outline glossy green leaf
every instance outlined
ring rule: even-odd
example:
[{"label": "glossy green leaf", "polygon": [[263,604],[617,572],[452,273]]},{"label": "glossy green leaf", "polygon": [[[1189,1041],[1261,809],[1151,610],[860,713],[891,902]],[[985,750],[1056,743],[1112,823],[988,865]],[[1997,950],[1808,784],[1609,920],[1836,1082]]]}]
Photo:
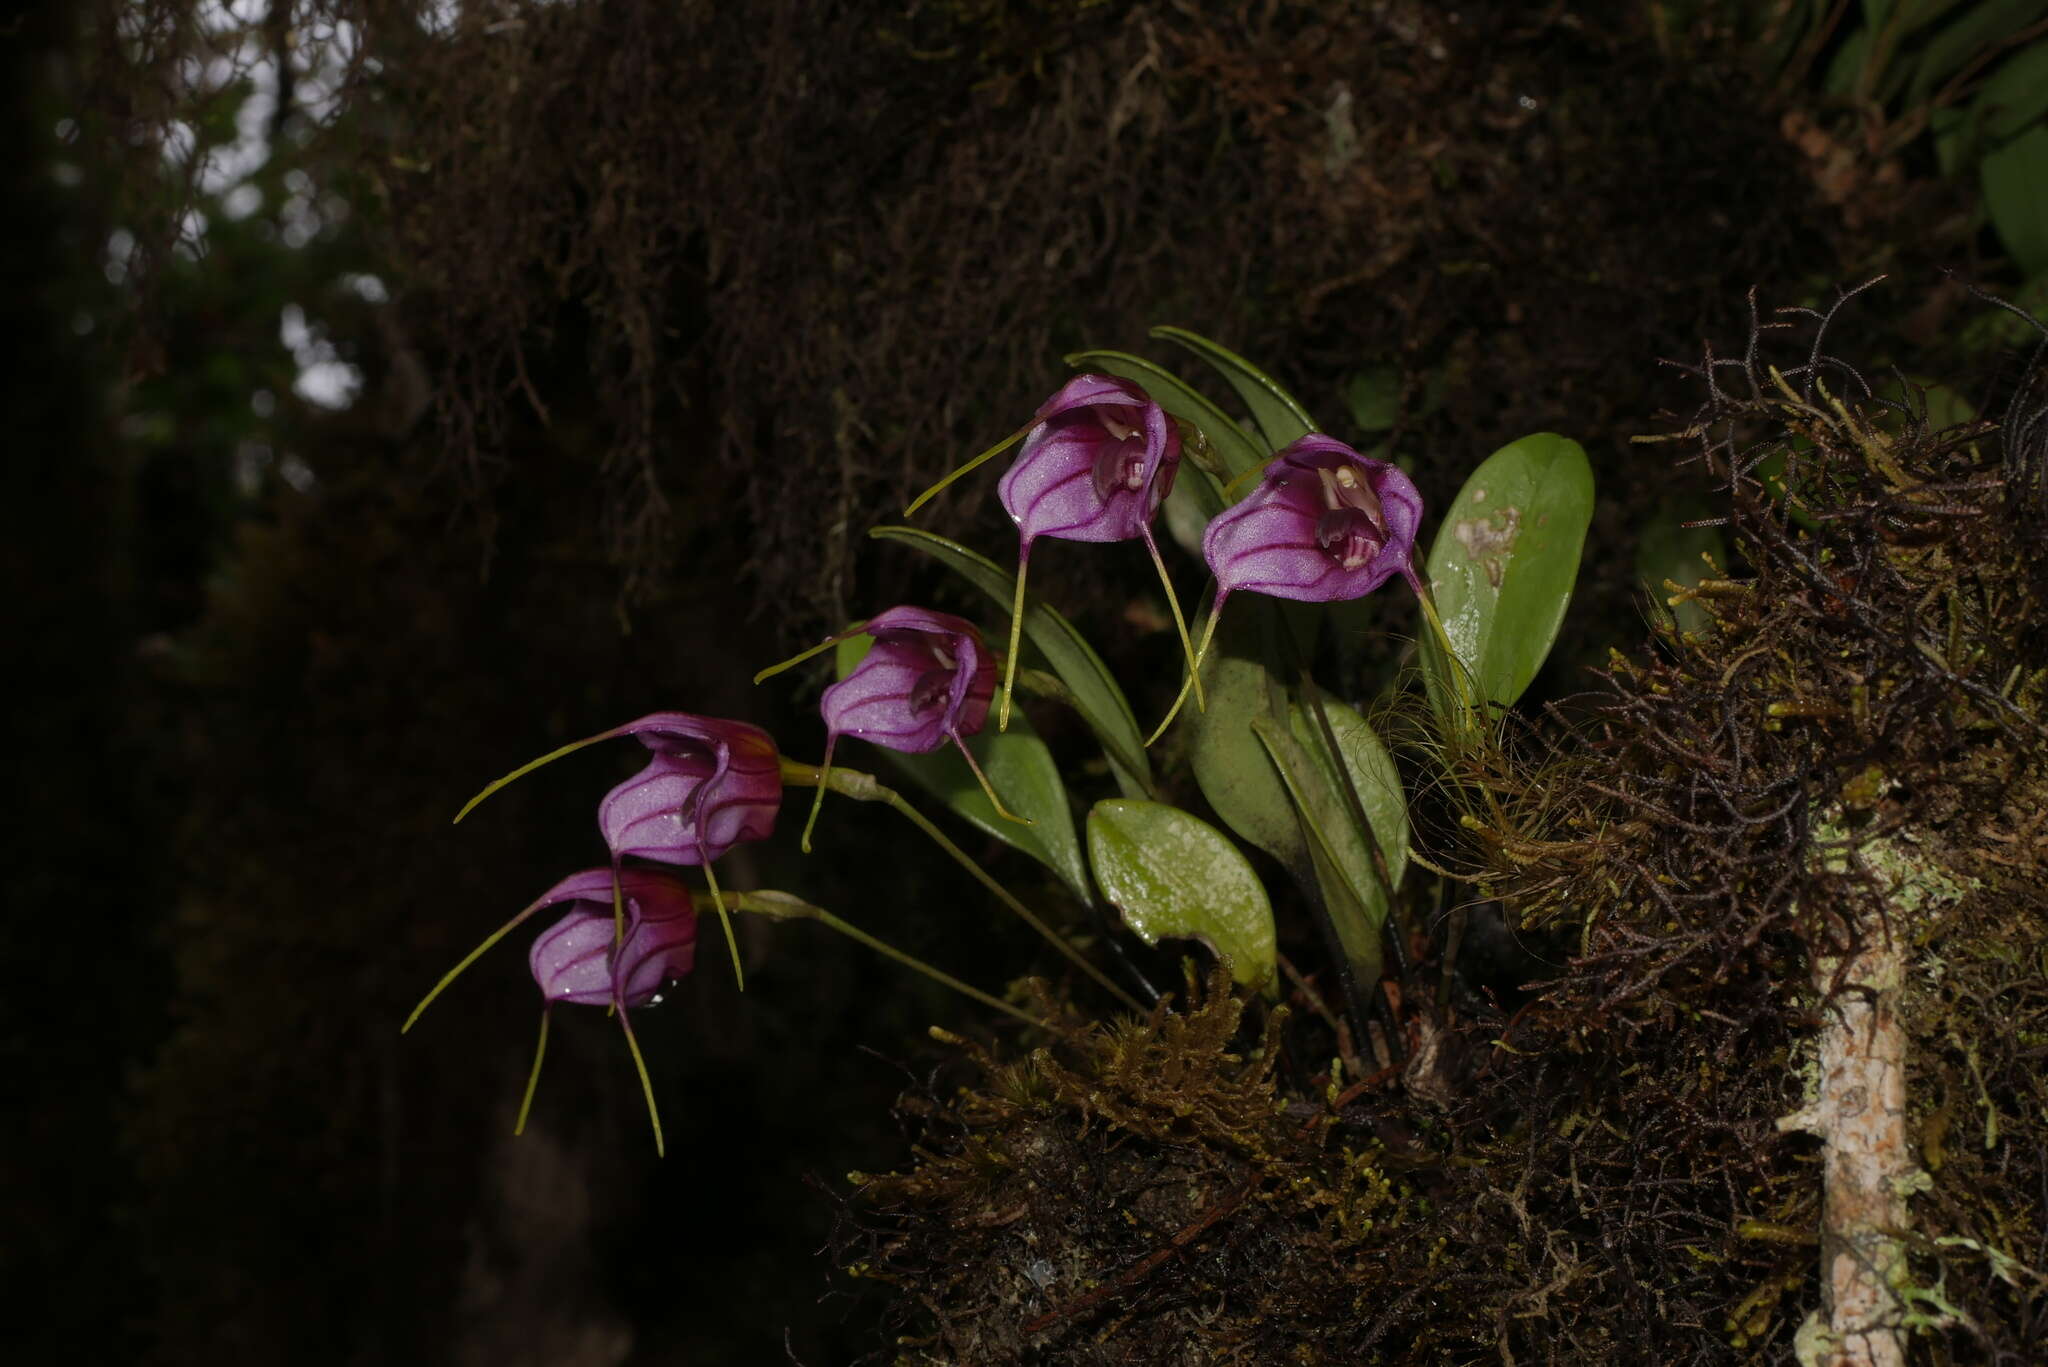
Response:
[{"label": "glossy green leaf", "polygon": [[1097,803],[1087,818],[1088,849],[1095,876],[1106,900],[1120,912],[1127,926],[1150,945],[1164,938],[1196,938],[1230,961],[1235,982],[1270,993],[1276,989],[1276,943],[1272,910],[1263,886],[1244,855],[1212,825],[1176,808],[1148,801],[1111,799]]},{"label": "glossy green leaf", "polygon": [[1244,596],[1231,602],[1202,673],[1208,701],[1207,711],[1184,714],[1183,724],[1191,728],[1191,762],[1199,787],[1218,815],[1234,832],[1304,877],[1308,867],[1307,849],[1291,799],[1250,724],[1255,716],[1285,716],[1286,699],[1276,673],[1273,633],[1278,627],[1273,605]]},{"label": "glossy green leaf", "polygon": [[2037,126],[1983,157],[1981,175],[1990,221],[2016,262],[2030,275],[2048,272],[2048,125]]},{"label": "glossy green leaf", "polygon": [[[1006,807],[1034,823],[1028,826],[999,817],[962,756],[951,746],[923,754],[909,754],[877,747],[897,769],[975,827],[1039,861],[1054,872],[1085,905],[1092,902],[1087,870],[1063,782],[1051,753],[1021,711],[1014,712],[1008,732],[997,732],[991,723],[966,744]],[[835,648],[837,674],[843,678],[866,653],[874,638],[863,633],[839,642]]]},{"label": "glossy green leaf", "polygon": [[1102,371],[1138,383],[1170,414],[1201,429],[1232,478],[1258,466],[1269,453],[1220,408],[1172,372],[1152,362],[1127,353],[1110,350],[1088,350],[1065,357],[1066,363],[1077,368]]},{"label": "glossy green leaf", "polygon": [[1220,373],[1247,406],[1271,450],[1276,451],[1317,427],[1304,409],[1278,382],[1237,354],[1194,332],[1171,326],[1159,326],[1151,329],[1151,336],[1176,343],[1204,360]]},{"label": "glossy green leaf", "polygon": [[[1114,777],[1127,796],[1143,796],[1152,793],[1152,777],[1141,734],[1127,698],[1097,653],[1061,614],[1028,593],[1022,631],[1072,693],[1075,708],[1102,744]],[[871,529],[869,536],[912,546],[948,566],[1008,610],[1014,598],[1015,577],[981,555],[943,537],[915,528],[887,525]]]},{"label": "glossy green leaf", "polygon": [[[1434,596],[1449,640],[1483,701],[1505,707],[1516,701],[1534,678],[1554,642],[1573,590],[1594,499],[1592,473],[1583,449],[1574,441],[1546,432],[1526,437],[1495,452],[1473,473],[1443,519],[1428,561]],[[1422,657],[1430,693],[1441,713],[1447,713],[1458,693],[1448,667],[1426,627]]]}]

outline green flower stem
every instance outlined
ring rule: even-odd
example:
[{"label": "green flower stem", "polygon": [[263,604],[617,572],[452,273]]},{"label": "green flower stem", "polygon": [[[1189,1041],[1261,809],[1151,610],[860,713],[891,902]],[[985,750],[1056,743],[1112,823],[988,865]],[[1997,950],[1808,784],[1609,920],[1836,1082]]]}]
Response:
[{"label": "green flower stem", "polygon": [[979,1003],[1004,1013],[1029,1026],[1047,1028],[1044,1023],[1008,1003],[966,983],[867,933],[825,910],[784,893],[761,891],[734,895],[731,905],[738,909],[779,919],[812,919],[889,959],[905,966]]},{"label": "green flower stem", "polygon": [[784,783],[797,786],[829,786],[833,792],[859,800],[884,803],[905,817],[1010,909],[1113,997],[1135,1012],[1144,1010],[1134,999],[1021,902],[899,794],[864,772],[835,767],[828,773],[786,758],[781,762]]}]

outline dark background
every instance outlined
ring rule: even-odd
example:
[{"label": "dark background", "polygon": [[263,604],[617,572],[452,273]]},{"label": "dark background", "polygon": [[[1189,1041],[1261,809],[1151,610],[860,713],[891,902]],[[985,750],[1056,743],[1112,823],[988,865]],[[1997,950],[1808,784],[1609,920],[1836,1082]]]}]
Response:
[{"label": "dark background", "polygon": [[[1925,358],[1963,309],[1940,264],[1997,284],[2003,267],[1963,185],[1913,147],[1879,156],[1840,110],[1745,45],[1747,6],[1697,6],[1675,32],[1646,6],[1201,5],[679,6],[648,0],[464,7],[438,27],[395,2],[252,8],[224,73],[180,63],[228,50],[203,5],[32,5],[0,32],[0,169],[12,207],[0,256],[10,669],[9,1009],[11,1288],[37,1287],[9,1352],[96,1361],[656,1363],[847,1360],[873,1347],[862,1301],[819,1258],[845,1171],[903,1162],[889,1102],[932,1057],[926,1025],[987,1031],[980,1015],[810,927],[747,928],[748,993],[734,992],[719,952],[641,1027],[671,1146],[656,1162],[626,1054],[602,1016],[560,1020],[528,1134],[510,1139],[537,1003],[511,945],[484,961],[402,1041],[396,1023],[447,963],[558,876],[597,861],[591,804],[636,762],[623,745],[574,756],[448,827],[471,791],[536,752],[659,707],[755,719],[808,759],[822,740],[805,682],[750,689],[750,672],[829,628],[915,593],[960,608],[924,569],[859,534],[1037,405],[1079,345],[1141,349],[1152,322],[1189,325],[1270,364],[1341,437],[1390,441],[1433,501],[1498,444],[1548,428],[1586,443],[1602,487],[1585,580],[1543,697],[1639,629],[1636,538],[1679,519],[1688,475],[1629,442],[1682,393],[1658,364],[1743,335],[1747,289],[1789,304],[1887,268],[1901,276],[1866,326],[1880,355]],[[732,858],[728,883],[792,889],[987,986],[1048,966],[959,879],[864,813],[831,807],[809,861],[785,838]],[[1142,562],[1070,547],[1033,566],[1158,712],[1175,657]],[[226,146],[255,85],[248,52],[305,66],[269,109],[257,207],[237,215],[162,143],[168,118]],[[942,499],[931,524],[1003,554],[984,479]],[[361,380],[340,408],[293,391],[319,345]],[[358,34],[326,87],[312,55],[337,21]],[[1368,431],[1345,398],[1363,372],[1392,396]],[[1376,607],[1359,631],[1407,629]],[[975,846],[1025,887],[1036,875]]]}]

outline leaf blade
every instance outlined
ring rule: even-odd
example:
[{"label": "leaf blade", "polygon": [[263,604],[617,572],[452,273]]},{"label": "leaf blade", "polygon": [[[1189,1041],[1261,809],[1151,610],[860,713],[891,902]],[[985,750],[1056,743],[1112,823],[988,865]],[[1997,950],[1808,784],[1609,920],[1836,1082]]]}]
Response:
[{"label": "leaf blade", "polygon": [[[1433,594],[1455,653],[1485,701],[1504,708],[1513,704],[1532,682],[1554,642],[1574,586],[1594,498],[1591,468],[1580,444],[1555,434],[1539,433],[1508,444],[1480,464],[1446,512],[1427,562]],[[1449,715],[1458,694],[1448,663],[1425,628],[1422,658],[1429,692],[1441,715]]]},{"label": "leaf blade", "polygon": [[1161,324],[1149,332],[1155,338],[1171,341],[1198,356],[1223,376],[1247,406],[1270,448],[1276,451],[1317,428],[1312,418],[1293,396],[1272,377],[1232,351],[1203,336],[1178,327]]},{"label": "leaf blade", "polygon": [[1106,798],[1092,808],[1086,821],[1090,861],[1106,900],[1119,911],[1128,926],[1150,945],[1163,938],[1196,938],[1230,959],[1234,981],[1270,993],[1276,989],[1277,947],[1271,908],[1262,884],[1242,853],[1220,831],[1190,814],[1158,802]]}]

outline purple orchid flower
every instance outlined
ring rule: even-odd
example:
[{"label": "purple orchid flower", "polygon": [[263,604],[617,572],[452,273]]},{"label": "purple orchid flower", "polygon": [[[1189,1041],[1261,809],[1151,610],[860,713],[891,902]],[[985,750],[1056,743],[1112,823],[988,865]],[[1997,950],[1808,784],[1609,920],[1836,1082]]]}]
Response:
[{"label": "purple orchid flower", "polygon": [[406,1031],[459,974],[509,933],[544,910],[567,906],[566,914],[536,939],[528,964],[545,1000],[539,1044],[515,1131],[522,1132],[544,1057],[551,1008],[560,1002],[607,1006],[616,1010],[647,1097],[658,1151],[664,1146],[651,1085],[626,1011],[652,1003],[663,984],[686,975],[694,966],[698,919],[693,894],[679,876],[658,870],[599,867],[564,878],[495,931],[441,979],[409,1016],[402,1029]]},{"label": "purple orchid flower", "polygon": [[[643,1086],[659,1155],[665,1151],[657,1104],[628,1013],[631,1008],[652,1004],[663,985],[688,974],[694,964],[698,919],[690,889],[674,876],[652,871],[598,868],[569,877],[548,892],[529,912],[566,903],[570,910],[537,938],[529,954],[529,968],[544,997],[541,1034],[514,1133],[522,1132],[544,1059],[550,1016],[556,1003],[602,1005],[614,1009]],[[622,935],[614,907],[615,889],[626,910],[625,928]]]},{"label": "purple orchid flower", "polygon": [[1076,375],[1038,409],[1015,460],[998,484],[999,498],[1020,531],[1019,564],[999,729],[1007,729],[1029,557],[1038,537],[1088,542],[1142,541],[1157,568],[1185,648],[1187,635],[1182,614],[1152,533],[1151,523],[1173,486],[1181,454],[1180,432],[1161,406],[1135,383],[1104,375]]},{"label": "purple orchid flower", "polygon": [[[900,606],[884,611],[841,636],[865,633],[873,638],[867,654],[845,677],[825,690],[819,708],[829,730],[821,770],[829,772],[839,736],[848,734],[903,753],[929,753],[950,742],[958,748],[999,816],[1024,824],[1032,823],[1006,810],[964,740],[980,731],[985,723],[995,687],[995,664],[977,627],[954,615],[911,606]],[[805,851],[826,788],[821,781],[801,843]]]},{"label": "purple orchid flower", "polygon": [[670,864],[707,866],[741,842],[764,839],[772,834],[782,797],[780,755],[768,733],[746,723],[677,712],[656,712],[615,729],[607,736],[635,735],[653,754],[647,767],[606,794],[599,807],[599,826],[615,859],[631,855]]},{"label": "purple orchid flower", "polygon": [[[1391,463],[1363,456],[1344,443],[1321,433],[1308,433],[1270,459],[1257,488],[1243,500],[1212,518],[1204,534],[1203,555],[1217,581],[1217,593],[1190,669],[1190,684],[1199,692],[1199,671],[1225,603],[1233,592],[1248,591],[1298,601],[1326,603],[1361,598],[1399,574],[1428,606],[1428,596],[1412,560],[1423,509],[1420,494],[1405,474]],[[1147,743],[1162,735],[1188,693],[1185,687]]]},{"label": "purple orchid flower", "polygon": [[994,693],[996,668],[979,631],[962,617],[910,606],[897,606],[873,617],[860,629],[875,639],[861,663],[823,693],[820,709],[828,728],[828,750],[840,734],[849,734],[904,753],[927,753],[982,729]]},{"label": "purple orchid flower", "polygon": [[567,913],[537,938],[529,954],[529,966],[546,1001],[631,1008],[650,1004],[664,984],[687,975],[694,966],[698,918],[691,892],[680,879],[657,871],[633,869],[619,871],[618,891],[627,916],[623,938],[614,914],[612,870],[600,867],[574,875],[549,890],[532,910],[569,905]]},{"label": "purple orchid flower", "polygon": [[998,485],[999,498],[1018,526],[1022,542],[1020,564],[1028,558],[1032,542],[1041,536],[1094,543],[1150,538],[1150,523],[1173,484],[1180,457],[1180,435],[1162,408],[1134,383],[1109,376],[1083,374],[1074,377],[1036,411],[1037,422],[1026,435],[1018,456]]},{"label": "purple orchid flower", "polygon": [[1336,439],[1315,432],[1299,438],[1272,459],[1256,491],[1212,519],[1204,535],[1203,552],[1219,586],[1212,621],[1230,593],[1245,590],[1298,601],[1331,602],[1362,598],[1399,573],[1419,594],[1424,590],[1413,565],[1413,550],[1422,515],[1422,500],[1413,483],[1393,464],[1363,456]]}]

